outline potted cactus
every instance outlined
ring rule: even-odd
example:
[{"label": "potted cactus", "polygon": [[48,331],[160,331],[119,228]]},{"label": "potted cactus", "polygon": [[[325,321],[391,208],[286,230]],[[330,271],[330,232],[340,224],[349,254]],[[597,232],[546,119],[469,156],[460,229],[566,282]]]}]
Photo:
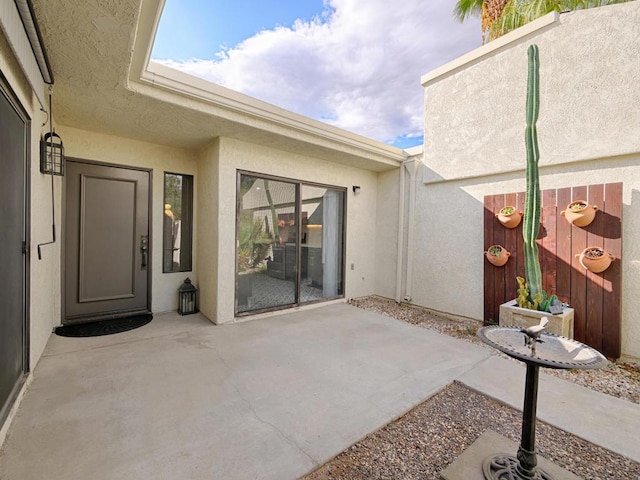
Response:
[{"label": "potted cactus", "polygon": [[538,118],[539,106],[539,68],[538,49],[537,45],[531,45],[528,50],[528,72],[525,137],[527,165],[526,170],[526,182],[525,209],[523,219],[523,230],[525,265],[525,279],[528,290],[528,297],[519,301],[519,307],[548,311],[551,302],[558,298],[553,295],[550,299],[542,288],[542,278],[538,250],[536,241],[539,231],[541,212],[541,193],[539,183],[539,172],[538,168],[539,154],[536,123]]},{"label": "potted cactus", "polygon": [[556,295],[549,296],[542,288],[542,277],[538,249],[536,241],[539,231],[541,215],[541,192],[539,182],[539,154],[536,125],[539,109],[539,61],[537,45],[530,45],[528,49],[528,67],[525,138],[526,150],[526,188],[523,227],[525,278],[517,278],[519,287],[517,300],[502,304],[500,311],[500,324],[527,327],[538,323],[545,312],[562,312],[558,319],[552,319],[547,329],[551,332],[570,337],[573,333],[573,309],[562,309]]}]

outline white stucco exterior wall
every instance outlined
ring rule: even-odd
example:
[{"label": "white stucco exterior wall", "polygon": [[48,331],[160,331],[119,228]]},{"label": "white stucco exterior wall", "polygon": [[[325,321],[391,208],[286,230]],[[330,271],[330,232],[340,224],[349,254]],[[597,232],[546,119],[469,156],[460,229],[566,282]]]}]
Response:
[{"label": "white stucco exterior wall", "polygon": [[197,201],[199,208],[196,222],[199,226],[198,231],[198,254],[200,275],[198,284],[199,292],[199,310],[212,321],[217,322],[218,298],[219,294],[218,285],[222,283],[234,283],[235,270],[231,277],[224,279],[219,276],[220,251],[218,239],[220,194],[219,181],[219,139],[215,139],[212,143],[200,152],[198,158],[199,165],[198,169],[199,173],[197,180],[198,190]]},{"label": "white stucco exterior wall", "polygon": [[[200,227],[200,267],[201,311],[215,323],[226,323],[234,320],[235,279],[235,226],[236,204],[236,172],[242,170],[296,180],[347,188],[345,299],[371,294],[375,291],[376,251],[376,217],[377,177],[376,173],[320,160],[229,138],[220,138],[201,153],[200,160],[200,222],[216,222],[215,211],[218,223]],[[351,189],[352,185],[360,185],[360,193],[355,196]]]},{"label": "white stucco exterior wall", "polygon": [[164,172],[180,173],[194,176],[194,219],[198,214],[197,196],[198,192],[197,179],[198,175],[196,155],[191,151],[72,128],[60,126],[56,129],[65,144],[65,154],[69,157],[151,170],[152,214],[150,219],[151,227],[151,257],[152,275],[151,279],[152,311],[157,313],[177,310],[178,302],[177,290],[187,276],[195,283],[198,283],[197,261],[197,222],[194,222],[192,272],[162,273],[162,249],[164,204],[163,193]]},{"label": "white stucco exterior wall", "polygon": [[399,188],[400,182],[400,168],[378,174],[378,180],[376,228],[376,274],[375,293],[386,298],[396,298],[396,284],[398,241],[398,225],[400,192]]},{"label": "white stucco exterior wall", "polygon": [[[37,96],[24,75],[4,35],[0,29],[0,69],[17,98],[31,120],[30,162],[29,175],[31,193],[30,200],[30,221],[31,225],[30,238],[30,283],[29,288],[30,302],[28,306],[30,321],[30,369],[33,370],[41,356],[54,326],[59,323],[60,301],[60,242],[42,247],[42,260],[38,260],[37,251],[37,244],[52,240],[51,177],[41,174],[39,170],[39,143],[44,115],[40,110],[41,106]],[[56,216],[55,221],[59,233],[60,218],[61,180],[54,177],[54,191],[56,206]],[[40,87],[44,93],[47,86],[42,82]]]},{"label": "white stucco exterior wall", "polygon": [[543,189],[623,181],[622,330],[622,354],[627,359],[640,359],[640,296],[640,247],[635,239],[640,228],[640,108],[640,1],[622,4],[563,14],[554,22],[551,16],[541,28],[519,39],[516,31],[496,49],[489,44],[480,48],[468,63],[453,63],[439,75],[423,77],[426,105],[423,185],[418,190],[416,202],[416,238],[425,240],[417,253],[414,277],[414,302],[434,309],[479,319],[483,316],[483,196],[525,190],[524,170],[525,164],[524,130],[527,62],[526,48],[534,42],[539,46],[541,99],[538,135],[540,150],[540,182]]}]

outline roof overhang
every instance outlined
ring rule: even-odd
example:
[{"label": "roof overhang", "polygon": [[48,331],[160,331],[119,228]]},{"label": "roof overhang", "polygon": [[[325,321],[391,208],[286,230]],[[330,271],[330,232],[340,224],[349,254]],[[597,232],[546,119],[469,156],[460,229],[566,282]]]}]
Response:
[{"label": "roof overhang", "polygon": [[44,82],[52,85],[54,81],[45,48],[44,48],[39,28],[33,12],[33,8],[30,0],[13,0],[16,6],[35,59],[42,76]]}]

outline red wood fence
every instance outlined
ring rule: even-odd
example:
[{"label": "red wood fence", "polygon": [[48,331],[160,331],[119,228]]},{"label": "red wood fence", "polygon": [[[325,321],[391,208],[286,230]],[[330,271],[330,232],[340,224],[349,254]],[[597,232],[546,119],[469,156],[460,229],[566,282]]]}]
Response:
[{"label": "red wood fence", "polygon": [[[575,339],[596,348],[609,358],[619,358],[621,346],[621,266],[620,257],[622,253],[622,183],[612,183],[542,191],[542,208],[540,232],[537,240],[543,279],[543,288],[550,295],[555,293],[562,302],[566,302],[575,309],[574,328]],[[501,245],[512,254],[504,267],[496,267],[484,260],[484,324],[498,323],[499,305],[515,298],[517,287],[516,276],[524,276],[524,262],[522,224],[513,229],[504,228],[494,216],[503,206],[513,205],[520,211],[524,211],[525,192],[486,196],[484,200],[484,238],[485,250],[492,245]],[[593,273],[584,269],[576,256],[591,245],[601,247],[616,258],[608,269],[601,273]],[[586,200],[589,204],[598,206],[598,211],[593,222],[586,227],[577,227],[567,222],[560,213],[574,200]]]}]

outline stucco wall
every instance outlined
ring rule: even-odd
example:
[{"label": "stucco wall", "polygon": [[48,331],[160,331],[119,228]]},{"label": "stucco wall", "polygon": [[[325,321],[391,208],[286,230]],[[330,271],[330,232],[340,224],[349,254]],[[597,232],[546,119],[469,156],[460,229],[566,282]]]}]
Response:
[{"label": "stucco wall", "polygon": [[524,191],[524,129],[527,59],[526,48],[532,43],[539,45],[541,102],[538,129],[540,149],[540,180],[542,189],[623,181],[623,282],[622,301],[623,331],[622,352],[628,358],[640,358],[640,298],[637,293],[640,282],[640,250],[635,239],[640,228],[640,165],[640,61],[640,45],[637,26],[640,22],[640,1],[560,15],[554,25],[493,50],[485,46],[483,56],[467,65],[459,66],[425,84],[425,135],[423,184],[417,193],[416,239],[426,239],[416,259],[414,302],[439,310],[480,319],[483,314],[483,196],[492,194]]},{"label": "stucco wall", "polygon": [[395,170],[378,174],[378,182],[376,227],[376,274],[375,293],[381,296],[394,299],[396,295],[396,287],[398,232],[400,169]]},{"label": "stucco wall", "polygon": [[[220,138],[200,156],[201,183],[216,184],[217,192],[206,191],[207,203],[212,207],[217,204],[218,215],[216,229],[213,225],[202,231],[199,242],[217,248],[217,252],[211,252],[217,259],[217,271],[215,277],[199,276],[203,294],[210,295],[215,291],[215,301],[201,299],[201,307],[204,314],[217,324],[234,321],[235,235],[236,193],[236,171],[243,170],[298,180],[347,188],[346,259],[345,299],[371,294],[375,291],[376,249],[376,221],[377,177],[375,173],[367,171],[227,138]],[[354,185],[358,185],[362,188],[356,196],[350,188]],[[208,214],[202,205],[201,220]],[[211,264],[210,259],[202,258],[203,264]]]},{"label": "stucco wall", "polygon": [[177,309],[178,301],[177,290],[186,277],[190,277],[196,284],[198,282],[197,261],[197,223],[194,222],[193,268],[191,272],[169,273],[162,273],[162,234],[164,209],[163,190],[164,171],[194,175],[194,219],[198,214],[198,205],[196,200],[198,193],[197,176],[198,178],[196,155],[190,151],[103,134],[95,133],[64,126],[60,126],[56,129],[63,140],[65,147],[65,154],[69,157],[143,168],[151,170],[152,209],[151,225],[152,273],[151,284],[152,290],[152,312],[163,312]]},{"label": "stucco wall", "polygon": [[[60,267],[59,263],[60,243],[42,247],[42,261],[37,258],[37,244],[52,240],[51,177],[39,173],[39,142],[44,114],[40,111],[41,105],[18,65],[2,32],[0,30],[0,69],[23,107],[31,119],[30,172],[31,203],[30,208],[31,235],[30,254],[30,302],[29,306],[30,326],[30,368],[33,370],[41,356],[54,326],[59,323],[60,301]],[[54,185],[56,208],[56,224],[60,225],[60,178],[54,178]],[[45,86],[43,82],[41,86],[44,92]]]},{"label": "stucco wall", "polygon": [[523,135],[527,66],[527,48],[532,43],[538,44],[540,52],[540,117],[537,125],[540,145],[541,166],[634,153],[640,151],[640,136],[636,133],[640,120],[640,91],[637,87],[640,67],[637,60],[640,49],[637,26],[640,19],[640,2],[628,3],[562,14],[552,28],[524,37],[492,51],[489,44],[483,48],[487,53],[474,62],[435,79],[427,84],[425,90],[425,155],[433,172],[444,179],[478,176],[521,169],[525,152]]},{"label": "stucco wall", "polygon": [[228,278],[219,280],[219,241],[218,237],[219,193],[219,139],[215,139],[209,146],[200,152],[198,158],[199,164],[198,168],[199,174],[197,180],[198,188],[197,203],[199,208],[196,221],[199,226],[198,235],[199,282],[197,285],[199,289],[199,307],[201,312],[215,323],[217,317],[218,293],[218,284],[226,282],[232,284],[235,273]]}]

